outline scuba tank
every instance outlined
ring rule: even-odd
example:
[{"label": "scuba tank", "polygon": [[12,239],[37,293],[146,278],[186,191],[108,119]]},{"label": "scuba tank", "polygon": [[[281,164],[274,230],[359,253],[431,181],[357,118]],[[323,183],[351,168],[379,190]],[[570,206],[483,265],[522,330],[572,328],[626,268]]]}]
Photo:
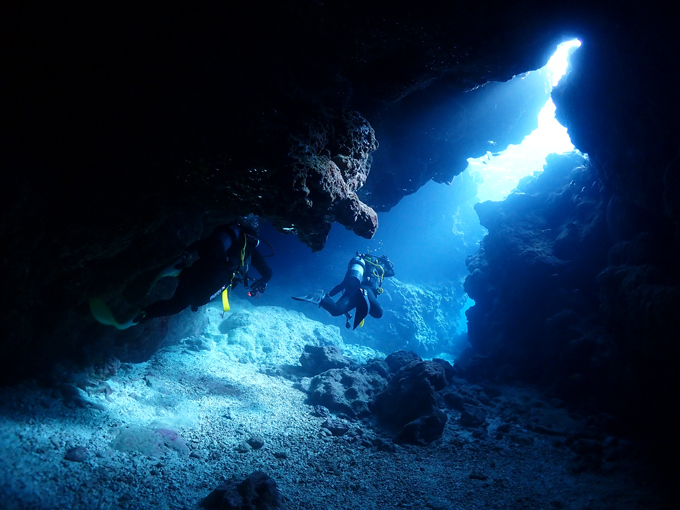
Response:
[{"label": "scuba tank", "polygon": [[358,281],[358,285],[360,285],[362,281],[365,270],[365,263],[362,257],[357,254],[349,263],[347,272],[345,276],[345,281],[354,279]]}]

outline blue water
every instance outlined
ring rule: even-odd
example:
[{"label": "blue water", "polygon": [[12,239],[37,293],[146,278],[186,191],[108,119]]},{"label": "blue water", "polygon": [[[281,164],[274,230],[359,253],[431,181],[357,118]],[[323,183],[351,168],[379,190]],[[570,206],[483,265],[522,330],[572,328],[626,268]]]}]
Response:
[{"label": "blue water", "polygon": [[[465,340],[467,332],[467,319],[464,312],[475,304],[464,292],[462,285],[468,273],[465,259],[475,253],[486,231],[479,223],[473,204],[486,200],[503,200],[525,175],[542,171],[546,155],[552,152],[564,152],[574,149],[565,130],[554,118],[554,105],[550,99],[539,114],[539,128],[527,135],[522,144],[470,161],[468,169],[454,179],[451,185],[429,182],[412,195],[405,196],[391,211],[379,213],[379,228],[373,240],[363,239],[339,224],[333,225],[325,247],[321,252],[313,253],[293,235],[285,235],[265,224],[261,224],[260,235],[275,247],[276,255],[268,259],[274,273],[268,293],[258,304],[273,304],[295,309],[321,322],[343,326],[343,320],[331,317],[323,311],[289,300],[290,295],[301,295],[320,290],[328,291],[343,279],[349,261],[357,252],[387,255],[395,265],[396,279],[435,293],[418,299],[436,299],[445,294],[449,308],[460,310],[447,318],[455,323],[451,333],[436,333],[443,338],[450,334],[459,338],[442,341],[445,349],[458,350],[457,343]],[[414,303],[411,310],[402,308],[398,316],[387,313],[381,322],[396,321],[394,328],[403,334],[404,345],[417,345],[410,336],[425,337],[438,327],[437,319],[427,310],[429,303]],[[546,87],[552,87],[566,71],[566,53],[578,43],[572,41],[561,46],[551,61],[546,74]],[[384,326],[369,322],[364,329],[345,340],[371,342],[371,334],[385,334]],[[423,314],[420,330],[415,332],[407,327],[399,330],[399,322],[406,320],[404,315]],[[386,294],[379,299],[388,313],[393,306],[396,312],[395,291],[385,284]],[[416,298],[399,296],[409,301]],[[380,158],[380,149],[373,156]],[[262,246],[263,254],[270,250]]]}]

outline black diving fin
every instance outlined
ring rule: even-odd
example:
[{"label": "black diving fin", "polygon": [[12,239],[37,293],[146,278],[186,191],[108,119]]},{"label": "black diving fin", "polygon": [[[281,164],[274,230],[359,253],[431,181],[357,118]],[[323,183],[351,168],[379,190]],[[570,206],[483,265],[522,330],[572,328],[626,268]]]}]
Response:
[{"label": "black diving fin", "polygon": [[367,291],[364,289],[360,289],[361,296],[358,302],[356,309],[356,313],[354,319],[354,323],[353,330],[360,326],[363,326],[364,318],[369,314],[370,308],[370,302],[368,298]]},{"label": "black diving fin", "polygon": [[323,293],[315,292],[304,296],[298,297],[292,296],[292,299],[299,301],[307,302],[319,305],[322,300],[324,296]]}]

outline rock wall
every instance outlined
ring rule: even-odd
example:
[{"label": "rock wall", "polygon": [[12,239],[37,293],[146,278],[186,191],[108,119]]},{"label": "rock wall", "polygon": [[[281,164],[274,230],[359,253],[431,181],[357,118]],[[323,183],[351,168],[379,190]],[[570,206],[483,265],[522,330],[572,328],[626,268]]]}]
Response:
[{"label": "rock wall", "polygon": [[489,230],[478,252],[467,261],[471,272],[464,287],[476,303],[467,313],[469,320],[469,339],[475,353],[460,363],[460,368],[469,378],[534,381],[549,387],[561,398],[591,410],[603,409],[630,417],[629,423],[637,425],[643,413],[659,411],[660,389],[678,383],[674,361],[677,355],[678,319],[674,311],[680,306],[678,280],[674,277],[660,231],[652,225],[646,225],[651,231],[633,232],[624,240],[616,226],[633,226],[619,223],[620,198],[607,192],[589,161],[576,154],[550,157],[543,173],[522,182],[518,192],[503,202],[483,202],[476,207],[482,222]]},{"label": "rock wall", "polygon": [[599,339],[595,329],[599,326],[597,275],[604,268],[609,245],[605,217],[607,198],[588,161],[581,154],[574,153],[562,156],[551,155],[543,172],[520,182],[517,191],[501,202],[482,202],[475,207],[482,223],[489,231],[477,253],[467,261],[470,273],[465,282],[465,289],[476,304],[467,311],[469,322],[469,339],[476,351],[490,357],[487,376],[493,378],[527,379],[568,385],[573,381],[585,381],[585,374],[596,374],[598,370],[584,354],[595,347]]},{"label": "rock wall", "polygon": [[[678,148],[680,144],[677,127],[680,104],[674,92],[680,84],[680,76],[675,65],[678,45],[672,34],[673,21],[662,13],[646,9],[634,23],[626,24],[627,30],[615,25],[603,26],[598,39],[591,46],[592,50],[578,57],[573,64],[575,72],[556,97],[557,115],[568,127],[573,140],[589,153],[600,178],[613,195],[607,205],[607,229],[612,243],[606,266],[598,276],[599,306],[604,325],[621,352],[618,371],[625,374],[626,383],[620,390],[628,392],[625,404],[629,407],[633,426],[648,432],[661,444],[663,437],[673,437],[672,425],[664,419],[665,389],[679,384],[675,362],[679,356],[680,323],[676,312],[680,306],[680,275],[677,264],[680,219],[677,206],[680,196],[678,184]],[[663,451],[680,450],[680,441],[670,441],[663,445]]]},{"label": "rock wall", "polygon": [[680,326],[675,310],[680,306],[680,281],[677,267],[678,239],[678,136],[676,125],[679,103],[672,92],[680,83],[680,76],[668,66],[678,51],[665,17],[648,10],[634,21],[593,23],[591,36],[572,57],[572,71],[553,93],[558,119],[567,127],[573,143],[590,158],[579,162],[576,156],[550,158],[544,174],[524,181],[517,192],[502,203],[487,202],[476,206],[480,219],[490,231],[478,253],[468,261],[471,274],[464,285],[477,304],[469,312],[469,335],[475,353],[458,367],[471,377],[486,378],[527,379],[544,383],[568,401],[592,409],[604,409],[625,416],[628,430],[655,438],[666,449],[678,446],[678,441],[666,442],[673,429],[663,417],[665,389],[679,384],[676,367]]}]

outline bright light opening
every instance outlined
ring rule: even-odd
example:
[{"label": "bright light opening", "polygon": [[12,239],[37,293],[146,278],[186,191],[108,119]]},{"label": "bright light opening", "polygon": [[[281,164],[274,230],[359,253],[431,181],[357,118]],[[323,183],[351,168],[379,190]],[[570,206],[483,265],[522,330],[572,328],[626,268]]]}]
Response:
[{"label": "bright light opening", "polygon": [[457,333],[460,334],[467,332],[467,317],[465,314],[466,311],[473,306],[475,302],[468,295],[466,302],[461,310],[460,315],[460,320],[459,325],[457,329]]},{"label": "bright light opening", "polygon": [[563,43],[558,46],[556,51],[546,65],[549,77],[551,81],[551,86],[553,87],[557,85],[559,81],[566,72],[568,64],[567,59],[571,49],[580,47],[581,43],[579,40],[575,39]]},{"label": "bright light opening", "polygon": [[[468,171],[477,175],[482,182],[478,187],[478,201],[494,200],[495,201],[504,200],[517,185],[520,179],[535,172],[542,171],[547,154],[560,153],[574,150],[566,129],[554,118],[555,104],[549,99],[538,115],[538,128],[526,137],[520,145],[510,145],[505,151],[498,153],[489,153],[479,158],[468,158]],[[561,44],[546,65],[550,86],[554,87],[566,72],[567,66],[567,57],[571,49],[580,46],[580,41],[572,40]]]}]

